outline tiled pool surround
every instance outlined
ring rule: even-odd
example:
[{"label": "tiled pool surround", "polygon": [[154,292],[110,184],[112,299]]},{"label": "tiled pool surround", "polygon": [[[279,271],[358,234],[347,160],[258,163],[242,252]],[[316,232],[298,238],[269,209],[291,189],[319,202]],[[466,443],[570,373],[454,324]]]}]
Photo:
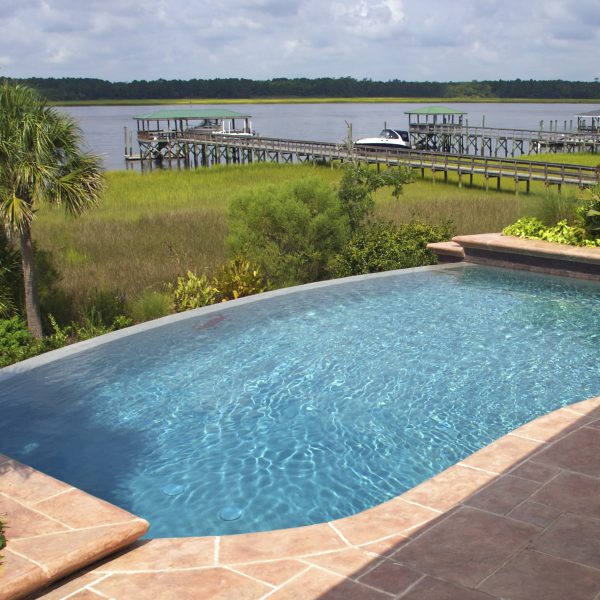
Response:
[{"label": "tiled pool surround", "polygon": [[[528,423],[405,494],[363,513],[324,524],[294,529],[223,537],[158,539],[138,543],[116,556],[102,561],[65,582],[31,597],[49,599],[203,598],[328,599],[485,600],[508,598],[519,600],[600,600],[600,396],[553,412]],[[0,598],[18,598],[47,584],[47,574],[82,550],[79,541],[91,519],[98,529],[112,527],[112,537],[120,537],[123,522],[130,527],[144,522],[102,502],[90,512],[90,496],[25,468],[26,477],[5,468],[0,478],[0,493],[11,528],[0,585]],[[65,518],[76,532],[55,531]],[[58,499],[69,494],[76,494],[72,504]],[[27,514],[27,509],[35,511],[35,522]],[[107,547],[99,540],[100,553]]]}]

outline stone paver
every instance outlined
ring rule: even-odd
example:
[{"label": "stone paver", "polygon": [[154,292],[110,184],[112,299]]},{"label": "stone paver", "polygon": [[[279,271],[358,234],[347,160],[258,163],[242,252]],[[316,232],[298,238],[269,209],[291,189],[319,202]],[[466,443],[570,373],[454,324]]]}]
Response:
[{"label": "stone paver", "polygon": [[[398,598],[405,600],[600,600],[600,430],[594,421],[600,418],[600,397],[572,405],[535,421],[506,436],[402,496],[354,516],[324,524],[287,530],[211,538],[161,539],[142,542],[81,572],[76,578],[37,595],[45,600],[110,598],[124,600],[132,598],[223,599],[372,600]],[[57,559],[47,540],[78,535],[83,529],[43,533],[32,539],[30,526],[21,524],[19,530],[24,537],[8,542],[6,566],[0,584],[14,591],[20,578],[39,577],[39,570],[51,571]],[[68,508],[77,494],[31,473],[36,505],[51,511]],[[37,509],[9,496],[1,486],[5,505],[24,517]],[[83,513],[57,522],[67,528],[86,523]],[[110,520],[116,513],[99,505],[96,509]],[[42,498],[45,485],[55,498]],[[55,527],[40,519],[40,526]],[[28,546],[37,539],[37,549]],[[11,502],[22,503],[18,509]]]},{"label": "stone paver", "polygon": [[466,499],[465,504],[477,508],[498,514],[505,515],[507,514],[538,490],[541,484],[529,480],[508,475],[496,479],[488,487]]},{"label": "stone paver", "polygon": [[525,551],[517,556],[483,583],[481,589],[493,595],[498,595],[515,600],[529,600],[533,598],[542,598],[546,600],[592,600],[600,587],[600,571],[551,556],[532,551]]},{"label": "stone paver", "polygon": [[417,570],[468,587],[475,587],[484,579],[505,563],[514,553],[525,547],[540,530],[536,526],[474,509],[465,507],[430,529],[417,539],[399,550],[392,558]]}]

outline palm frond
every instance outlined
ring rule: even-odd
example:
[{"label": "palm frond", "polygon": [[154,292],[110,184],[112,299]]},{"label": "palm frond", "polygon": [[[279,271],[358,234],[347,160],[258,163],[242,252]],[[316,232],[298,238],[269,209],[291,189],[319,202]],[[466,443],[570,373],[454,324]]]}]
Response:
[{"label": "palm frond", "polygon": [[20,233],[26,226],[31,224],[34,212],[30,203],[20,198],[14,192],[9,194],[0,196],[0,216],[7,230],[16,233]]},{"label": "palm frond", "polygon": [[51,192],[52,201],[59,205],[63,204],[68,212],[76,216],[82,213],[89,208],[98,204],[102,196],[105,186],[105,181],[99,158],[93,155],[81,154],[65,165]]}]

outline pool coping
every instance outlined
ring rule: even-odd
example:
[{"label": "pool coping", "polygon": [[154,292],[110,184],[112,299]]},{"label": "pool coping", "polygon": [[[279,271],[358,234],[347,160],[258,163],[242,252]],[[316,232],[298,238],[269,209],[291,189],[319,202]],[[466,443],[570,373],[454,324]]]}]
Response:
[{"label": "pool coping", "polygon": [[[322,524],[284,530],[202,538],[164,538],[140,542],[33,597],[47,600],[156,597],[250,598],[275,600],[289,598],[403,598],[407,600],[491,600],[506,597],[527,600],[600,598],[600,556],[597,551],[600,528],[600,452],[600,397],[594,397],[545,414],[518,428],[418,486],[389,501],[358,514]],[[0,580],[0,598],[20,598],[26,594],[13,588],[8,596],[4,591]],[[10,536],[5,555],[12,553]],[[29,494],[25,484],[20,493]]]}]

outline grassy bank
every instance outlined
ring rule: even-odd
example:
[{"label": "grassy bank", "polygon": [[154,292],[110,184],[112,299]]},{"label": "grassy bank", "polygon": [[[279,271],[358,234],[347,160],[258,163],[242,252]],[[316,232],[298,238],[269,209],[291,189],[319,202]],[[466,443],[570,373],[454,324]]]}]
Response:
[{"label": "grassy bank", "polygon": [[[63,320],[78,317],[101,296],[124,299],[129,313],[137,320],[158,316],[164,308],[161,296],[165,291],[165,284],[190,269],[198,273],[210,273],[226,259],[225,236],[227,231],[226,210],[232,197],[248,189],[318,176],[330,185],[336,185],[341,174],[338,169],[305,165],[264,164],[218,167],[194,171],[155,171],[146,175],[130,172],[112,172],[108,174],[108,187],[105,198],[100,206],[76,220],[66,217],[62,211],[46,209],[41,210],[34,227],[34,237],[38,247],[58,270],[60,277],[57,287],[46,300],[47,308]],[[387,189],[378,192],[376,215],[382,219],[403,222],[416,218],[436,224],[451,220],[455,233],[497,232],[523,215],[538,215],[554,201],[543,186],[532,186],[532,193],[515,195],[511,190],[486,192],[481,181],[460,190],[450,176],[449,183],[433,182],[427,178],[406,186],[403,196],[395,200]]]},{"label": "grassy bank", "polygon": [[566,164],[572,164],[596,167],[600,162],[600,155],[591,153],[546,153],[542,154],[532,154],[522,158],[533,161]]},{"label": "grassy bank", "polygon": [[320,97],[305,98],[295,97],[285,98],[252,98],[230,99],[217,98],[201,99],[196,98],[176,99],[147,99],[113,100],[71,101],[53,102],[54,105],[65,106],[128,106],[194,104],[200,105],[213,104],[221,105],[236,104],[319,104],[342,103],[434,103],[438,104],[455,103],[512,103],[577,104],[600,103],[600,99],[560,99],[498,98],[460,97],[421,97],[417,98],[395,97],[352,97],[342,98]]}]

